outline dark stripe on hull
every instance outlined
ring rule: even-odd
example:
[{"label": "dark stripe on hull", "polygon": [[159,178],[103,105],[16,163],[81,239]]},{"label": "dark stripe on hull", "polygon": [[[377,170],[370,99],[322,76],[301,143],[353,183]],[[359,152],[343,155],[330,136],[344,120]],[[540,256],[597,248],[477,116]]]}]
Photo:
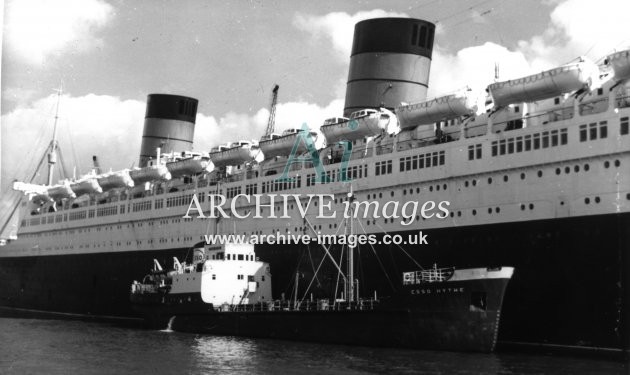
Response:
[{"label": "dark stripe on hull", "polygon": [[[455,266],[459,268],[492,266],[515,266],[515,272],[506,292],[499,340],[525,342],[630,349],[630,328],[628,324],[630,293],[629,275],[630,265],[630,214],[598,216],[427,230],[429,245],[406,248],[424,267],[436,262],[441,266]],[[153,257],[170,267],[173,255],[182,259],[188,253],[187,249],[39,257],[0,258],[0,305],[85,314],[133,316],[129,300],[130,283],[139,280],[151,269]],[[263,245],[256,248],[257,256],[270,263],[273,275],[273,296],[278,299],[283,292],[289,297],[297,268],[304,274],[304,281],[300,283],[300,294],[304,292],[314,268],[310,261],[317,263],[322,256],[322,249],[311,245],[310,250],[293,246],[273,246]],[[362,278],[360,289],[362,296],[371,296],[376,289],[379,298],[393,293],[371,249],[362,246],[355,268]],[[384,267],[389,270],[392,283],[399,288],[401,272],[415,270],[415,265],[395,246],[378,245],[375,249]],[[327,260],[312,292],[328,297],[336,282],[336,272]]]}]

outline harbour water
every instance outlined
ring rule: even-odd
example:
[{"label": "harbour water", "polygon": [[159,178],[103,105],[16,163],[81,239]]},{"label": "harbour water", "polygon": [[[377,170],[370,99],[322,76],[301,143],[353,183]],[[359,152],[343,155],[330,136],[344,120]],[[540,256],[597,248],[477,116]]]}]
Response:
[{"label": "harbour water", "polygon": [[425,374],[623,374],[629,374],[628,365],[618,361],[569,356],[510,353],[478,354],[424,351],[319,344],[270,340],[185,334],[169,331],[153,331],[102,323],[62,320],[0,318],[0,374],[213,374],[364,374],[368,373]]}]

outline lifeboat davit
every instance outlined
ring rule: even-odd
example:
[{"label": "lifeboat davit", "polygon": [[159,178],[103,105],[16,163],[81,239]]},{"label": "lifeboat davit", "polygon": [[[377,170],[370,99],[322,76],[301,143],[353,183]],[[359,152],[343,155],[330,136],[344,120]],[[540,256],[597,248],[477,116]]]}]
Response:
[{"label": "lifeboat davit", "polygon": [[[306,143],[298,138],[303,130],[299,129],[288,129],[283,132],[282,135],[273,134],[266,138],[261,139],[259,146],[264,155],[265,159],[269,159],[278,156],[289,156],[296,142],[298,139],[297,154],[301,154],[307,151]],[[325,139],[321,134],[316,131],[309,131],[310,136],[315,145],[316,150],[324,147]]]},{"label": "lifeboat davit", "polygon": [[120,171],[107,173],[96,177],[98,182],[103,191],[107,191],[116,188],[128,188],[134,186],[134,182],[131,178],[129,174],[129,170],[125,169]]},{"label": "lifeboat davit", "polygon": [[352,141],[378,135],[387,129],[392,116],[390,114],[372,109],[366,109],[353,112],[349,118],[339,117],[332,118],[325,120],[324,125],[319,128],[326,138],[327,144],[331,144],[340,141]]},{"label": "lifeboat davit", "polygon": [[197,156],[192,157],[178,160],[166,163],[166,168],[172,177],[190,176],[205,172],[211,172],[213,168],[211,161],[207,157]]},{"label": "lifeboat davit", "polygon": [[54,201],[53,200],[46,192],[42,193],[34,194],[31,200],[33,203],[41,205],[50,202]]},{"label": "lifeboat davit", "polygon": [[619,51],[608,56],[606,59],[607,64],[611,67],[614,73],[614,79],[617,81],[625,80],[626,79],[630,79],[630,50]]},{"label": "lifeboat davit", "polygon": [[239,165],[249,162],[255,159],[261,152],[257,142],[243,141],[239,141],[229,145],[221,146],[212,149],[209,156],[215,167],[219,167]]},{"label": "lifeboat davit", "polygon": [[396,115],[400,124],[401,129],[412,129],[420,125],[426,125],[463,116],[474,115],[477,111],[476,99],[467,94],[453,94],[440,97],[427,101],[401,106],[396,109]]},{"label": "lifeboat davit", "polygon": [[159,180],[169,180],[172,178],[171,174],[168,169],[164,164],[159,164],[135,169],[130,171],[129,174],[135,185],[139,185],[147,182]]},{"label": "lifeboat davit", "polygon": [[599,69],[595,64],[583,58],[578,62],[569,64],[553,69],[536,74],[517,79],[494,83],[488,86],[488,90],[492,97],[495,107],[503,107],[511,104],[525,102],[531,102],[550,98],[582,89],[589,89],[593,82],[597,82],[599,74]]},{"label": "lifeboat davit", "polygon": [[54,200],[64,199],[71,198],[76,198],[76,195],[71,188],[69,181],[65,180],[60,184],[52,186],[47,189],[47,195]]},{"label": "lifeboat davit", "polygon": [[98,193],[102,193],[103,191],[101,187],[98,183],[97,177],[93,176],[89,176],[91,177],[86,177],[71,184],[70,187],[77,197],[85,194]]}]

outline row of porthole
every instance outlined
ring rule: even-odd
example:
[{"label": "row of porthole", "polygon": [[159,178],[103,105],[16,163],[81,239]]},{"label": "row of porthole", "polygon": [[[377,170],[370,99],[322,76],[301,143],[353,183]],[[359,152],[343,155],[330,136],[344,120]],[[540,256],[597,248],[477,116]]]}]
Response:
[{"label": "row of porthole", "polygon": [[[600,197],[599,196],[595,196],[597,197],[594,197],[594,202],[596,203],[600,203],[601,201]],[[584,199],[584,203],[586,204],[590,204],[590,202],[591,202],[589,197],[587,197]]]},{"label": "row of porthole", "polygon": [[[467,179],[464,183],[464,186],[467,187],[470,185],[475,186],[477,185],[477,180],[473,180],[469,183]],[[504,174],[503,179],[504,183],[509,181],[509,176]],[[536,175],[540,178],[543,176],[543,171],[539,170]],[[585,164],[583,169],[587,172],[590,168],[589,164]],[[526,174],[521,172],[520,177],[521,180],[525,180]],[[493,178],[489,176],[487,180],[488,184],[492,184]],[[575,172],[579,172],[580,168],[578,164],[574,168]],[[569,173],[571,168],[567,166],[565,169],[565,173]],[[560,168],[556,168],[556,174],[560,174],[561,172]],[[618,160],[616,160],[615,163],[616,166],[619,166],[620,164]],[[609,168],[606,165],[607,161],[604,167]]]}]

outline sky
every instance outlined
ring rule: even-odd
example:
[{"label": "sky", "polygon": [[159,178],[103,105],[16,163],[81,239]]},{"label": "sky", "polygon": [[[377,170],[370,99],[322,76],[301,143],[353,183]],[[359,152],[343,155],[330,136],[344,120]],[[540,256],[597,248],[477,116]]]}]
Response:
[{"label": "sky", "polygon": [[[103,169],[122,169],[137,164],[147,95],[154,92],[192,96],[199,100],[194,149],[207,152],[211,146],[229,141],[260,138],[266,126],[271,89],[275,83],[280,85],[276,118],[277,130],[300,126],[304,122],[317,127],[326,117],[341,116],[354,24],[363,19],[388,16],[408,16],[436,22],[437,30],[429,86],[429,97],[450,93],[467,86],[483,88],[493,80],[495,63],[499,63],[501,79],[512,79],[567,63],[584,54],[595,61],[616,50],[629,48],[630,40],[626,17],[630,12],[630,0],[471,0],[297,1],[228,1],[182,0],[174,1],[70,0],[5,0],[1,80],[1,192],[6,196],[12,180],[30,177],[52,136],[57,88],[64,88],[59,104],[59,141],[68,170],[80,174],[89,172],[92,155],[98,155]],[[43,182],[46,173],[43,168],[36,182]]]}]

